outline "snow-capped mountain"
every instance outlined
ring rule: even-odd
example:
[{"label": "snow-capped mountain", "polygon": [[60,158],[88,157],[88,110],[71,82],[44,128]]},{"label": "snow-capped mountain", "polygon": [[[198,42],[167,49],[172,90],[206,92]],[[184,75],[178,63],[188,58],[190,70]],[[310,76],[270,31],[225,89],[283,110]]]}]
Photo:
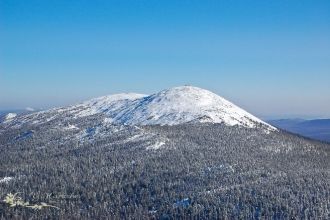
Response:
[{"label": "snow-capped mountain", "polygon": [[[19,114],[0,124],[0,186],[2,194],[14,192],[24,192],[28,196],[21,201],[31,201],[29,195],[36,195],[48,204],[54,205],[60,209],[53,210],[49,207],[40,212],[33,212],[20,206],[19,214],[26,213],[23,217],[50,219],[71,219],[78,215],[83,219],[99,219],[107,215],[110,219],[148,218],[155,219],[182,218],[175,213],[182,213],[186,216],[204,219],[220,219],[230,218],[240,213],[247,213],[245,218],[280,218],[288,217],[297,218],[328,219],[330,166],[330,145],[297,136],[281,130],[275,131],[272,127],[221,97],[204,89],[188,86],[183,86],[162,91],[153,95],[129,94],[119,94],[97,98],[75,105],[38,112]],[[4,210],[4,219],[10,219],[17,212],[5,203],[0,203],[0,210]],[[67,192],[75,196],[73,200],[56,199],[56,193]],[[137,210],[134,215],[124,216],[127,210]],[[303,208],[312,212],[302,212],[301,197],[305,196]],[[45,192],[54,192],[48,200],[45,196]],[[325,205],[315,208],[315,200]],[[109,215],[114,210],[119,210],[116,216]],[[192,216],[191,210],[197,210],[196,217]],[[156,124],[171,126],[141,126]],[[261,214],[261,210],[269,211]]]},{"label": "snow-capped mountain", "polygon": [[230,126],[236,125],[251,128],[262,126],[268,130],[276,130],[276,129],[223,98],[207,90],[191,86],[181,86],[165,90],[155,94],[147,95],[131,93],[111,95],[93,99],[79,104],[67,107],[53,109],[46,111],[26,115],[21,118],[21,123],[39,123],[48,122],[59,117],[69,117],[77,118],[89,116],[97,114],[104,114],[108,117],[108,121],[115,124],[138,125],[175,125],[184,123],[195,122],[223,123]]}]

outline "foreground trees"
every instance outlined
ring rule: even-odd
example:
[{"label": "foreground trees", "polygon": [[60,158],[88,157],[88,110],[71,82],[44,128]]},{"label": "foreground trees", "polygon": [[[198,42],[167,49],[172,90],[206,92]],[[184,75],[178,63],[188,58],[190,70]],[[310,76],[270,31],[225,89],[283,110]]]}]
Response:
[{"label": "foreground trees", "polygon": [[[328,145],[280,132],[268,134],[258,129],[248,129],[219,125],[193,124],[170,127],[148,126],[142,130],[129,127],[119,128],[115,126],[99,127],[100,118],[91,118],[69,122],[75,124],[80,130],[64,130],[54,126],[62,122],[51,123],[41,128],[29,126],[19,129],[2,131],[0,135],[0,180],[5,177],[14,177],[9,181],[0,183],[0,197],[2,201],[10,193],[17,193],[23,200],[32,204],[44,203],[58,207],[59,209],[48,207],[37,210],[21,207],[11,207],[4,202],[0,203],[0,219],[26,219],[30,218],[37,219],[57,218],[66,219],[128,219],[132,218],[149,219],[286,219],[294,218],[303,219],[330,219],[330,149]],[[155,151],[146,149],[159,139],[165,140],[165,145]],[[90,128],[95,128],[96,132],[88,134],[83,133]],[[29,137],[21,138],[28,131],[33,131]]]}]

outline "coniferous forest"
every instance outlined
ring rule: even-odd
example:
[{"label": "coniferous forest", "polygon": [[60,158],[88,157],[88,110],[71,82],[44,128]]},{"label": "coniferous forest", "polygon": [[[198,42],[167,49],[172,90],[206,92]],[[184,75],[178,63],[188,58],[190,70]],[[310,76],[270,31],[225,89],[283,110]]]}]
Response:
[{"label": "coniferous forest", "polygon": [[104,124],[104,116],[97,115],[66,121],[58,119],[39,125],[30,124],[18,127],[6,128],[0,123],[0,219],[330,219],[330,145],[301,137],[281,131],[267,132],[260,128],[251,129],[235,126],[231,127],[220,124],[189,123],[175,126],[132,126]]}]

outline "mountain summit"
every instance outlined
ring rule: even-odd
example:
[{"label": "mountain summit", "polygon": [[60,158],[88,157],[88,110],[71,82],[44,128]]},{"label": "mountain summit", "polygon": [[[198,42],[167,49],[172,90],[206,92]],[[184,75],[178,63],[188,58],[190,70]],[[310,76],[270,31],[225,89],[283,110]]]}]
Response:
[{"label": "mountain summit", "polygon": [[138,125],[173,125],[196,122],[223,123],[229,126],[236,125],[249,128],[262,127],[268,130],[276,130],[276,129],[223,98],[207,90],[191,86],[182,86],[164,90],[156,94],[148,95],[130,93],[105,96],[97,98],[72,106],[62,108],[58,108],[25,116],[25,120],[31,121],[32,120],[37,121],[50,120],[46,113],[51,113],[53,119],[61,116],[78,118],[98,114],[105,114],[109,122],[117,124]]},{"label": "mountain summit", "polygon": [[[136,124],[148,125],[152,124],[169,125],[173,125],[196,121],[203,122],[220,123],[224,123],[231,126],[236,125],[247,127],[255,127],[259,124],[270,126],[223,98],[207,90],[191,86],[181,86],[165,90],[149,96],[140,97],[139,99],[125,99],[127,105],[108,109],[108,113],[115,116],[113,118],[114,122],[137,125]],[[116,100],[121,104],[124,100]]]}]

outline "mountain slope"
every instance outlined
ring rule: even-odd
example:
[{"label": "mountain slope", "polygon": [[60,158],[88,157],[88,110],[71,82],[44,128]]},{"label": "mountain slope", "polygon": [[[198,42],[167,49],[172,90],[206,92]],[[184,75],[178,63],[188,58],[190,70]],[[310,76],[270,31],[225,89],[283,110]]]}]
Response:
[{"label": "mountain slope", "polygon": [[[275,132],[267,132],[271,127],[227,101],[212,93],[195,87],[176,87],[150,96],[137,94],[121,94],[97,98],[72,106],[24,115],[18,115],[9,122],[0,124],[0,201],[0,219],[177,219],[329,219],[330,196],[330,145],[304,138],[279,130]],[[5,197],[11,193],[23,198],[19,201],[29,202],[30,207],[13,207],[4,201]],[[50,206],[37,211],[30,208],[44,202]]]},{"label": "mountain slope", "polygon": [[45,123],[58,118],[67,119],[72,117],[77,118],[89,116],[97,114],[103,114],[108,117],[108,121],[116,124],[139,125],[176,125],[191,122],[199,122],[222,123],[231,126],[236,125],[249,128],[262,127],[267,130],[276,130],[276,129],[228,101],[221,97],[209,91],[200,88],[189,86],[181,86],[162,91],[152,95],[146,95],[131,93],[106,96],[90,100],[74,106],[53,109],[24,116],[13,121],[12,125],[18,126],[25,123]]},{"label": "mountain slope", "polygon": [[42,202],[58,207],[59,209],[46,208],[39,211],[18,207],[13,208],[4,203],[0,203],[0,219],[74,219],[78,217],[82,219],[329,219],[330,169],[330,145],[306,139],[280,131],[266,133],[262,130],[221,124],[203,123],[184,124],[169,126],[141,126],[115,125],[108,123],[106,114],[95,115],[68,119],[65,123],[59,118],[43,124],[26,124],[19,128],[9,128],[0,133],[0,199],[4,200],[6,194],[19,192],[18,196],[32,205]]},{"label": "mountain slope", "polygon": [[189,86],[182,86],[162,91],[153,95],[145,97],[135,102],[119,115],[115,117],[115,121],[120,123],[150,125],[152,124],[169,125],[173,125],[180,124],[197,120],[201,122],[224,123],[231,126],[236,125],[240,125],[246,127],[256,127],[258,123],[266,125],[265,123],[243,110],[221,97],[209,91],[195,87]]}]

